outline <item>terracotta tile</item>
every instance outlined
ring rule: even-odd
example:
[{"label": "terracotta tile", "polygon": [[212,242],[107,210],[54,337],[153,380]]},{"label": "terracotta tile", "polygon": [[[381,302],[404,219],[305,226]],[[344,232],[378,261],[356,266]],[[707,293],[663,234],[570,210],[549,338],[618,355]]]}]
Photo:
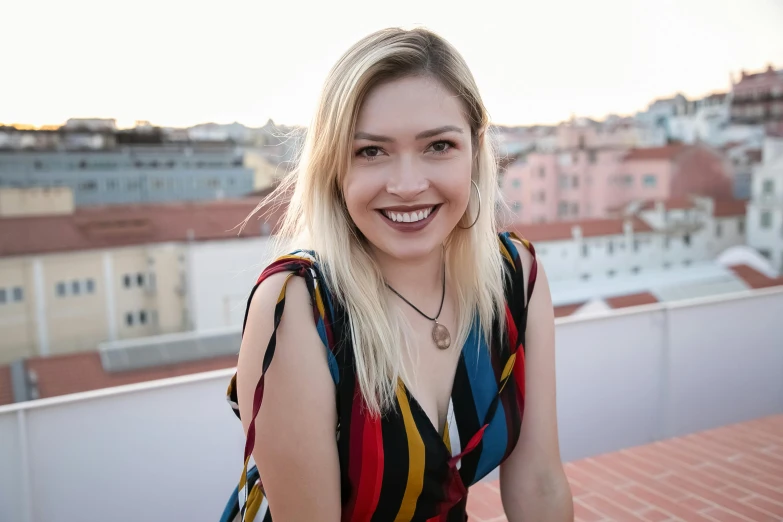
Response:
[{"label": "terracotta tile", "polygon": [[677,518],[685,520],[689,522],[715,522],[707,518],[690,509],[675,502],[666,497],[641,486],[634,485],[626,488],[626,492],[652,505],[653,505]]},{"label": "terracotta tile", "polygon": [[682,489],[736,513],[747,517],[756,522],[781,522],[775,520],[775,517],[770,516],[766,513],[754,507],[728,498],[706,487],[699,485],[680,476],[675,475],[667,478],[665,480],[673,486],[682,488]]},{"label": "terracotta tile", "polygon": [[754,497],[743,501],[766,512],[779,517],[783,520],[783,504],[771,501],[765,498],[761,497]]},{"label": "terracotta tile", "polygon": [[692,511],[699,512],[714,506],[714,504],[708,502],[703,499],[693,496],[691,496],[686,499],[678,502],[678,504],[682,506],[692,510]]},{"label": "terracotta tile", "polygon": [[604,520],[604,517],[596,511],[589,507],[584,503],[584,499],[574,500],[574,508],[575,520],[581,522],[598,522]]},{"label": "terracotta tile", "polygon": [[671,515],[660,510],[655,508],[649,510],[639,514],[641,518],[649,522],[663,522],[667,521],[671,519]]},{"label": "terracotta tile", "polygon": [[632,522],[645,522],[645,520],[629,510],[625,509],[614,503],[608,498],[598,495],[592,495],[586,497],[582,500],[586,505],[609,520],[614,520]]},{"label": "terracotta tile", "polygon": [[721,508],[711,508],[706,510],[703,514],[712,518],[720,522],[755,522],[754,519],[749,519],[745,517],[736,514]]},{"label": "terracotta tile", "polygon": [[734,500],[742,500],[747,498],[753,496],[753,493],[747,490],[733,486],[727,486],[717,490],[720,494],[725,496]]}]

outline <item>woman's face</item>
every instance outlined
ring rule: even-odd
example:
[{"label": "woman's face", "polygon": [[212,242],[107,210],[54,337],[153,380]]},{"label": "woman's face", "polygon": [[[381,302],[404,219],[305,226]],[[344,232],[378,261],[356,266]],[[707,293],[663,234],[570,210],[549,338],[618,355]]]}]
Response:
[{"label": "woman's face", "polygon": [[354,223],[375,248],[392,257],[400,259],[414,259],[428,254],[441,246],[466,211],[470,195],[473,152],[470,129],[460,99],[442,86],[437,80],[417,76],[382,84],[370,91],[359,113],[354,137],[350,167],[343,181],[342,188],[348,211]]}]

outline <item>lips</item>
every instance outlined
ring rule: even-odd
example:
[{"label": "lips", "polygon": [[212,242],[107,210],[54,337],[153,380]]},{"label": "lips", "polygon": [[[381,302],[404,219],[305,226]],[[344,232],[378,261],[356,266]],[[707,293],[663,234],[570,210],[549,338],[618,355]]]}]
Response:
[{"label": "lips", "polygon": [[405,223],[414,223],[426,219],[436,207],[434,206],[408,211],[400,211],[381,209],[380,211],[385,217],[394,222]]}]

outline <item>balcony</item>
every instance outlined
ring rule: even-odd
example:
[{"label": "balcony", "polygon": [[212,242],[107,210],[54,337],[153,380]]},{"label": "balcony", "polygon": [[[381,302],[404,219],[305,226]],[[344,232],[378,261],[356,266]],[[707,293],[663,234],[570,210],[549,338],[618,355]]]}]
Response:
[{"label": "balcony", "polygon": [[[26,522],[181,521],[217,521],[225,502],[240,473],[243,441],[239,424],[222,397],[232,370],[222,370],[5,406],[0,409],[0,520]],[[607,465],[598,455],[783,412],[783,289],[778,287],[678,302],[647,305],[598,316],[557,319],[558,412],[562,455],[571,478],[581,465],[578,460],[588,458]],[[697,438],[658,462],[658,469],[674,455],[700,455]],[[674,500],[658,494],[660,511],[676,520],[665,504]],[[643,451],[654,459],[659,442]],[[492,481],[475,489],[492,491]],[[766,487],[783,495],[783,485]],[[608,520],[638,520],[631,515]],[[706,516],[697,520],[725,520]]]}]

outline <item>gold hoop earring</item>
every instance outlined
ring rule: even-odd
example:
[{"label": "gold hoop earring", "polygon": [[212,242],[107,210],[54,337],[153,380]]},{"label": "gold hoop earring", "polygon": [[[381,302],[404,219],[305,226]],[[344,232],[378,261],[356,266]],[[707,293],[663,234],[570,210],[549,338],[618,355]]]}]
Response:
[{"label": "gold hoop earring", "polygon": [[471,179],[472,186],[475,188],[477,194],[478,204],[478,211],[476,217],[471,225],[467,227],[463,227],[458,224],[457,223],[457,227],[464,230],[467,230],[473,227],[477,222],[480,216],[481,210],[481,195],[478,186],[475,181]]}]

